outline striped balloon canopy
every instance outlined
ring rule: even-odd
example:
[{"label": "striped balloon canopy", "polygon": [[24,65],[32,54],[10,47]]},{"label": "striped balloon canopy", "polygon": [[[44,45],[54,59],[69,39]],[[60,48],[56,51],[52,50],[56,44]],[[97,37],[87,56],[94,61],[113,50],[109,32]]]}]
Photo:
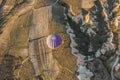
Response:
[{"label": "striped balloon canopy", "polygon": [[54,49],[58,48],[62,43],[62,41],[61,37],[57,34],[51,34],[53,35],[49,35],[46,40],[46,42],[49,48]]}]

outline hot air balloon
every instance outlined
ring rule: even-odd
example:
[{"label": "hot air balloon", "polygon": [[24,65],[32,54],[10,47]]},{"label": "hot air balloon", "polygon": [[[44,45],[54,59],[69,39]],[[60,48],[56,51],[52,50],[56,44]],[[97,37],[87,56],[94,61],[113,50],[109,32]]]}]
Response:
[{"label": "hot air balloon", "polygon": [[51,34],[53,35],[49,35],[46,40],[46,42],[49,48],[54,49],[58,48],[62,43],[62,41],[61,37],[57,34]]}]

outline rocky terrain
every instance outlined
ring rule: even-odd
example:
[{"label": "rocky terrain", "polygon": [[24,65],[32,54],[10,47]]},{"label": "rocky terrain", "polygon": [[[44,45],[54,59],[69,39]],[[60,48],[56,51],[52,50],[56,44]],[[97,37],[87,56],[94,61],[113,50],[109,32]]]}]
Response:
[{"label": "rocky terrain", "polygon": [[[120,69],[119,58],[120,50],[119,52],[120,45],[120,41],[119,37],[120,37],[119,31],[120,23],[120,0],[0,0],[0,58],[0,80],[120,80]],[[46,41],[47,36],[51,34],[58,34],[62,38],[62,42],[61,46],[55,49],[51,49],[47,46]]]}]

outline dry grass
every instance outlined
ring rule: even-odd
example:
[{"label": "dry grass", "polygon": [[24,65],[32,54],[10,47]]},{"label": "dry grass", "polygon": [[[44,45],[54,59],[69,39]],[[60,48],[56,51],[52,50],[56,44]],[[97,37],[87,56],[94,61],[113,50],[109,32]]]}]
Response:
[{"label": "dry grass", "polygon": [[[22,16],[17,19],[15,24],[13,25],[15,25],[10,34],[10,41],[9,42],[10,50],[13,55],[20,56],[21,53],[23,53],[22,50],[27,49],[28,49],[28,31],[30,24],[30,16],[31,12],[28,13]],[[25,55],[21,56],[21,57],[25,57],[23,56]]]},{"label": "dry grass", "polygon": [[[70,49],[70,45],[69,47],[70,42],[69,37],[65,32],[65,25],[61,24],[60,22],[56,22],[55,19],[52,19],[52,21],[50,21],[50,29],[49,27],[50,34],[54,34],[55,33],[60,35],[62,39],[62,45],[58,48],[52,51],[53,56],[58,62],[61,66],[60,70],[60,74],[58,75],[56,80],[76,80],[75,73],[76,69],[77,71],[77,66],[75,66],[76,64],[77,58],[73,55],[71,54]],[[60,17],[62,17],[61,15]]]},{"label": "dry grass", "polygon": [[[10,39],[9,43],[10,49],[10,53],[8,53],[17,57],[19,57],[19,56],[23,59],[25,59],[28,55],[28,36],[29,32],[28,31],[30,24],[30,20],[31,12],[29,12],[23,15],[18,18],[17,19],[15,25],[14,23],[14,27],[13,27],[11,32],[10,33]],[[24,65],[23,63],[23,67],[21,69],[20,74],[20,78],[23,80],[30,80],[34,77],[34,73],[31,62],[29,61],[27,61]]]}]

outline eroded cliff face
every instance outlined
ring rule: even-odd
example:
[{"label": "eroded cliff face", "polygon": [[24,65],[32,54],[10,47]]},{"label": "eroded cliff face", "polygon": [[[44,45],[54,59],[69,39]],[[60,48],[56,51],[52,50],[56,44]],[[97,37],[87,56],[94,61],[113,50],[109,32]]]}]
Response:
[{"label": "eroded cliff face", "polygon": [[[120,44],[119,40],[120,14],[120,1],[118,0],[79,0],[0,0],[1,5],[0,6],[0,64],[0,80],[4,80],[4,79],[8,80],[12,79],[23,80],[120,80],[119,73],[120,69],[119,60],[119,52]],[[45,42],[46,36],[50,34],[58,34],[61,36],[63,43],[59,48],[53,50],[48,48]],[[43,37],[37,40],[30,41],[31,38],[38,38]]]},{"label": "eroded cliff face", "polygon": [[[71,10],[69,10],[66,16],[67,26],[67,31],[69,31],[68,34],[70,35],[71,39],[71,49],[73,54],[78,57],[79,62],[78,66],[78,70],[77,75],[79,79],[84,80],[91,80],[89,79],[96,80],[115,80],[113,79],[119,80],[119,76],[117,74],[117,76],[115,75],[119,69],[118,70],[119,60],[119,30],[118,32],[119,21],[118,16],[119,18],[119,11],[118,7],[119,5],[119,1],[117,0],[112,1],[108,0],[104,1],[100,0],[96,0],[95,2],[94,0],[94,6],[90,8],[88,9],[90,10],[83,9],[79,15],[75,16],[74,17],[71,13]],[[116,69],[117,67],[117,71]]]}]

